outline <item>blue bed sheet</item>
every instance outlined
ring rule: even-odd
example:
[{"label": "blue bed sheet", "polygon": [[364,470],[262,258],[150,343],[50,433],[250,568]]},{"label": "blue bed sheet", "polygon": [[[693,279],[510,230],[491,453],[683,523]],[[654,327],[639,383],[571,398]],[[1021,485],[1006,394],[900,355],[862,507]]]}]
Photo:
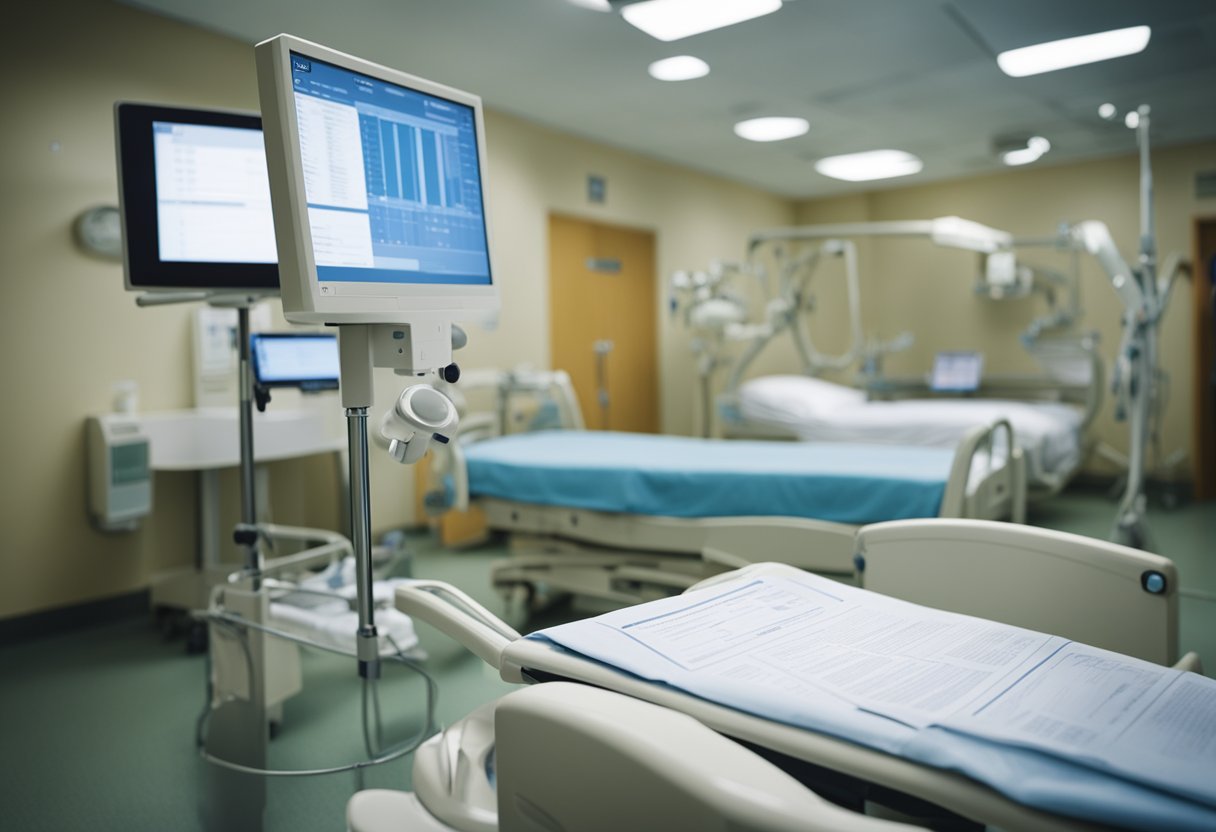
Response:
[{"label": "blue bed sheet", "polygon": [[855,444],[722,440],[612,432],[548,431],[503,437],[473,444],[466,451],[470,495],[600,511],[678,517],[771,516],[798,517],[853,524],[938,515],[954,453],[947,449]]}]

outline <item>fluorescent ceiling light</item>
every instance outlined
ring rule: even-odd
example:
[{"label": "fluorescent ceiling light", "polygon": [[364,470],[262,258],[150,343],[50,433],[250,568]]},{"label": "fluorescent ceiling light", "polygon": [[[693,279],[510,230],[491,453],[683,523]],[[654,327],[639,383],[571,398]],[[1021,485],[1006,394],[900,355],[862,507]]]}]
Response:
[{"label": "fluorescent ceiling light", "polygon": [[803,135],[809,131],[809,123],[806,119],[795,117],[762,117],[739,122],[734,125],[734,132],[743,139],[759,142],[767,142],[783,140]]},{"label": "fluorescent ceiling light", "polygon": [[621,9],[621,13],[627,22],[661,41],[671,41],[708,31],[732,25],[777,11],[782,5],[782,0],[645,0],[628,5]]},{"label": "fluorescent ceiling light", "polygon": [[1051,146],[1048,140],[1039,136],[1029,138],[1025,147],[1007,151],[1001,154],[1003,163],[1010,166],[1018,166],[1028,164],[1038,160],[1041,156],[1049,150]]},{"label": "fluorescent ceiling light", "polygon": [[612,8],[610,0],[567,0],[570,4],[602,12],[611,12]]},{"label": "fluorescent ceiling light", "polygon": [[815,170],[826,176],[846,181],[866,181],[899,177],[917,173],[923,169],[923,163],[919,158],[904,151],[889,149],[885,149],[828,157],[818,160],[815,164]]},{"label": "fluorescent ceiling light", "polygon": [[1115,58],[1135,54],[1145,49],[1150,39],[1151,31],[1147,25],[1127,28],[1049,42],[1002,52],[997,57],[998,67],[1009,76],[1022,77]]},{"label": "fluorescent ceiling light", "polygon": [[664,59],[651,63],[648,68],[649,74],[656,79],[664,81],[677,81],[688,80],[703,77],[709,73],[710,67],[706,62],[693,56],[682,55]]}]

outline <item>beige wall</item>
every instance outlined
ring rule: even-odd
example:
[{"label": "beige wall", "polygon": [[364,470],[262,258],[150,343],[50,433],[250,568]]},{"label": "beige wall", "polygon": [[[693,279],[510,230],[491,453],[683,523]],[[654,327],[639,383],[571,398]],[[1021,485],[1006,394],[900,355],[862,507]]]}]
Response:
[{"label": "beige wall", "polygon": [[[6,296],[0,310],[0,347],[5,360],[4,479],[0,512],[4,541],[0,551],[0,618],[140,589],[160,569],[192,562],[196,539],[194,479],[190,474],[159,474],[155,480],[155,514],[134,534],[104,535],[86,523],[83,417],[109,408],[113,381],[137,380],[144,411],[191,406],[189,306],[139,309],[122,287],[121,265],[87,256],[74,245],[70,228],[75,215],[88,206],[117,203],[111,104],[117,99],[256,109],[252,49],[245,44],[107,2],[74,0],[36,9],[29,3],[9,19],[10,45],[0,57],[0,70],[11,80],[0,146],[0,187],[4,202],[0,262]],[[748,231],[757,226],[790,223],[794,215],[791,202],[490,113],[487,119],[493,242],[504,302],[497,330],[471,332],[472,345],[457,358],[466,367],[548,362],[546,216],[552,210],[656,231],[659,276],[741,250]],[[335,486],[328,460],[316,459],[271,465],[275,520],[333,526],[337,521]],[[663,428],[678,433],[693,429],[685,336],[662,317]],[[373,454],[373,526],[380,530],[411,520],[411,477],[382,454]],[[607,178],[607,204],[592,207],[584,201],[585,179],[591,172]],[[387,404],[400,387],[387,371],[377,379],[377,402]],[[236,516],[236,477],[225,476],[226,523]]]},{"label": "beige wall", "polygon": [[[916,219],[956,215],[1026,236],[1051,235],[1058,224],[1096,218],[1107,223],[1123,255],[1133,262],[1138,250],[1138,163],[1129,131],[1129,155],[1078,164],[1010,171],[982,177],[805,202],[798,206],[799,224]],[[968,253],[937,248],[922,240],[871,240],[861,246],[866,329],[886,339],[906,329],[917,337],[913,349],[888,359],[887,370],[894,375],[924,373],[938,349],[980,349],[986,354],[986,368],[998,372],[1032,372],[1036,367],[1019,346],[1017,334],[1046,307],[1039,298],[996,303],[971,294],[977,259]],[[1216,169],[1216,142],[1155,150],[1153,156],[1158,245],[1162,261],[1171,251],[1192,257],[1193,217],[1216,215],[1216,199],[1196,199],[1193,180],[1197,171]],[[1179,282],[1161,327],[1161,363],[1172,381],[1162,432],[1164,454],[1190,450],[1192,419],[1192,286]],[[1100,332],[1102,354],[1112,360],[1119,340],[1121,307],[1109,282],[1092,258],[1082,258],[1081,283],[1084,327]],[[1120,450],[1127,448],[1126,424],[1116,422],[1109,396],[1095,426],[1098,437]],[[1046,252],[1027,254],[1026,260],[1066,268],[1065,256]],[[836,322],[827,319],[822,326],[830,334],[837,333]],[[1189,477],[1189,462],[1177,469],[1178,476]]]}]

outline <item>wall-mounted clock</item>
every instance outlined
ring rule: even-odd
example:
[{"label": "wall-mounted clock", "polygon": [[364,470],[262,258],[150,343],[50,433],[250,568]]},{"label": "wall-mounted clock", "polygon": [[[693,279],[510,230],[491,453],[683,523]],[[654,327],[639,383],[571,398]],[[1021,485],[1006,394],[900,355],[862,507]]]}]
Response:
[{"label": "wall-mounted clock", "polygon": [[88,252],[111,259],[120,259],[122,255],[122,235],[121,222],[118,209],[113,206],[98,206],[86,210],[77,216],[74,226],[77,241]]}]

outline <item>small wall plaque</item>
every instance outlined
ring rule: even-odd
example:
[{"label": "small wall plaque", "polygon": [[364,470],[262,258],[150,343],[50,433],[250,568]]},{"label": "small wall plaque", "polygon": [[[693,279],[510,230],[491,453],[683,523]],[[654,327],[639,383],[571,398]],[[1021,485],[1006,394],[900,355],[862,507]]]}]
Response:
[{"label": "small wall plaque", "polygon": [[603,176],[589,175],[587,181],[587,192],[589,202],[594,203],[601,204],[606,201],[606,181]]},{"label": "small wall plaque", "polygon": [[622,265],[620,260],[615,258],[588,258],[586,262],[587,270],[607,274],[618,274],[621,270]]}]

